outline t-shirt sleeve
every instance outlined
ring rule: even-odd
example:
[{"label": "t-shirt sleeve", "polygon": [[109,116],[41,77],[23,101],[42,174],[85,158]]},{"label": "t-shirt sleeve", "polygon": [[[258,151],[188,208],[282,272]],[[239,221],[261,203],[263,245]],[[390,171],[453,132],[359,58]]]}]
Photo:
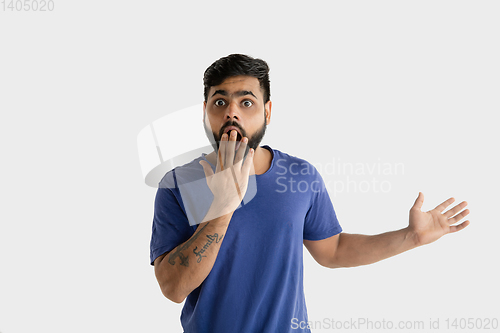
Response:
[{"label": "t-shirt sleeve", "polygon": [[[158,188],[155,199],[151,241],[150,244],[150,257],[151,265],[154,265],[154,260],[161,255],[173,249],[191,237],[194,232],[193,227],[191,227],[183,207],[182,201],[176,187],[172,181],[168,182],[169,187],[164,180],[162,185]],[[168,174],[169,178],[174,176],[172,174]]]},{"label": "t-shirt sleeve", "polygon": [[303,237],[306,240],[320,240],[328,238],[342,232],[342,229],[338,220],[330,198],[323,180],[316,170],[316,177],[311,183],[311,190],[313,194],[311,205],[306,215],[305,219]]}]

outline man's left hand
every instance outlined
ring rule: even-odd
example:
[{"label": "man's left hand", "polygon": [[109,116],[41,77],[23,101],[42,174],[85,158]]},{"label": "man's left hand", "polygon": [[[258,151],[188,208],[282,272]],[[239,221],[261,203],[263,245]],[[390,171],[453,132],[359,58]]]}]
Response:
[{"label": "man's left hand", "polygon": [[409,229],[415,237],[416,246],[427,244],[435,241],[446,234],[460,231],[470,224],[469,219],[457,225],[454,225],[468,215],[470,211],[468,209],[460,211],[467,206],[467,202],[464,201],[445,212],[443,212],[447,207],[453,203],[456,199],[452,198],[445,201],[432,210],[425,212],[420,211],[424,201],[423,193],[420,192],[414,204],[410,210],[409,223]]}]

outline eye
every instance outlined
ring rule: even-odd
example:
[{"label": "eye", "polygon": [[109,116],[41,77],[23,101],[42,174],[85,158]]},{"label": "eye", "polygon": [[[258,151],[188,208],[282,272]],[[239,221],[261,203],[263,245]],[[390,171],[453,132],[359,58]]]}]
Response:
[{"label": "eye", "polygon": [[244,106],[247,107],[251,107],[253,104],[253,102],[249,100],[245,100],[243,103]]},{"label": "eye", "polygon": [[216,100],[214,104],[219,107],[223,106],[227,103],[222,99],[217,99],[219,100]]}]

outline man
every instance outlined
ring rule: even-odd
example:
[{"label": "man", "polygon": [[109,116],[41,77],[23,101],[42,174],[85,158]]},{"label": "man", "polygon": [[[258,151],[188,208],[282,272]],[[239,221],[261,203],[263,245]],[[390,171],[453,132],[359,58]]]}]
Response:
[{"label": "man", "polygon": [[[292,328],[292,321],[308,322],[303,289],[302,245],[306,247],[317,262],[326,267],[349,267],[370,264],[436,240],[445,234],[466,228],[470,221],[454,225],[469,213],[465,201],[444,212],[454,199],[450,198],[429,212],[422,212],[423,194],[419,195],[410,211],[409,225],[401,230],[370,236],[343,233],[322,179],[313,166],[301,159],[259,144],[271,119],[271,108],[268,67],[264,61],[243,55],[233,54],[218,60],[206,70],[204,78],[205,92],[203,108],[206,133],[215,150],[167,173],[161,182],[156,196],[151,247],[151,262],[163,294],[172,301],[179,303],[186,299],[180,320],[186,332],[297,332],[296,326]],[[288,176],[287,171],[294,165],[307,166],[310,172],[293,176],[308,184],[306,191],[284,191],[277,178]],[[186,184],[196,184],[201,189],[188,191]],[[203,192],[202,186],[209,187],[209,192]]]}]

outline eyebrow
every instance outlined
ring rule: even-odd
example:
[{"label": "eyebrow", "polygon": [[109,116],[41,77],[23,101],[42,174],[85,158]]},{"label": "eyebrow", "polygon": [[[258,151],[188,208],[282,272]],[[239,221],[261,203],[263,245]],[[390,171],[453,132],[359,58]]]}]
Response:
[{"label": "eyebrow", "polygon": [[[257,97],[253,93],[252,91],[240,90],[242,91],[238,91],[233,95],[236,95],[238,97],[247,96],[245,95],[250,95],[257,99]],[[217,94],[224,95],[222,96],[227,96],[229,95],[227,91],[223,90],[216,90],[212,96],[211,97],[215,96]]]}]

